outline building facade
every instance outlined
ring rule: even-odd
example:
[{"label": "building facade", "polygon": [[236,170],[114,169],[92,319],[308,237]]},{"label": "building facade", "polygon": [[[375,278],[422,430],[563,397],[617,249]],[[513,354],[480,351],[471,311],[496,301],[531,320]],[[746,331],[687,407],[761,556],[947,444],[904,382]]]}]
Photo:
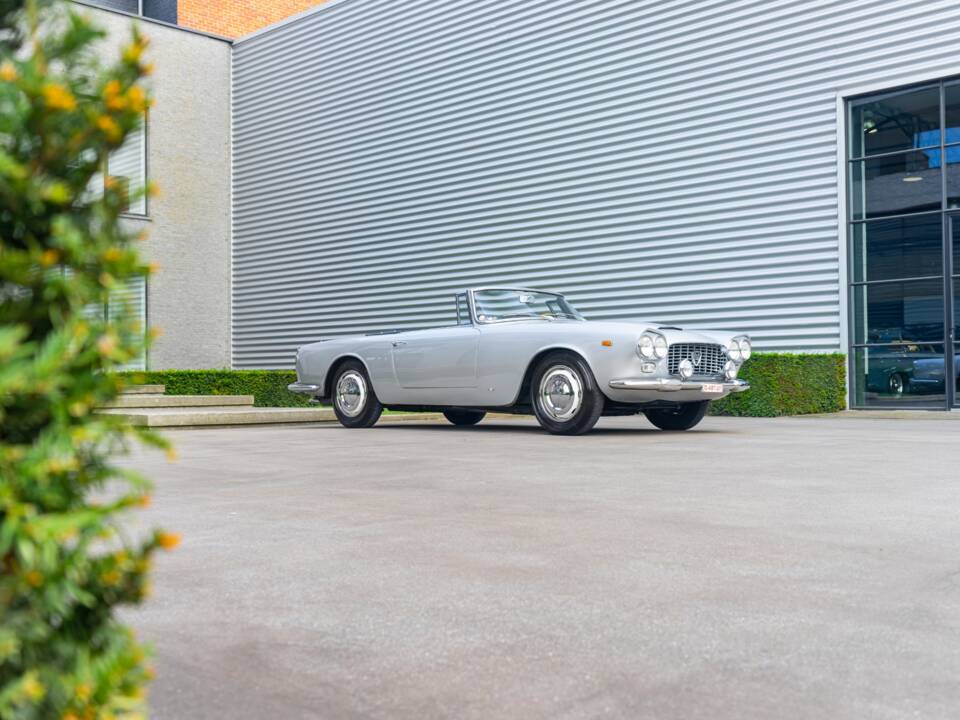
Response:
[{"label": "building facade", "polygon": [[[156,23],[142,28],[151,40],[150,55],[156,69],[149,81],[156,101],[146,119],[143,133],[130,139],[108,162],[107,173],[134,187],[142,187],[147,180],[156,181],[160,194],[131,206],[122,221],[133,231],[147,234],[142,250],[146,258],[157,263],[159,270],[141,287],[128,287],[122,298],[143,315],[143,321],[161,332],[144,362],[151,368],[217,368],[230,366],[230,273],[231,261],[230,230],[231,176],[230,123],[231,47],[228,41]],[[129,39],[134,18],[122,13],[91,9],[97,24],[110,33],[103,49],[105,57],[118,57],[120,45]]]},{"label": "building facade", "polygon": [[232,80],[232,240],[231,363],[240,368],[290,368],[295,347],[320,336],[451,322],[453,292],[469,285],[514,283],[563,291],[591,318],[642,318],[674,324],[747,330],[762,351],[848,353],[853,406],[948,407],[956,405],[959,242],[954,240],[954,209],[960,207],[960,85],[960,7],[946,2],[904,3],[897,0],[728,0],[697,3],[600,0],[590,3],[331,0],[317,9],[237,40],[230,48]]}]

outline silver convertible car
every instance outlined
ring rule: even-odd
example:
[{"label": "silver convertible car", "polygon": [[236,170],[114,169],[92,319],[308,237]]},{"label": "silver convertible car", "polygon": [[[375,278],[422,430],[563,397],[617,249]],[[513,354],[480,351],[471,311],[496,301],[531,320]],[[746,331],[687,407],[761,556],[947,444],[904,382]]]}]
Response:
[{"label": "silver convertible car", "polygon": [[301,347],[296,354],[297,381],[288,389],[331,404],[340,422],[349,428],[374,426],[383,410],[440,411],[453,425],[476,425],[488,412],[533,413],[543,428],[552,433],[574,435],[588,432],[602,415],[644,414],[656,426],[665,430],[687,430],[703,419],[710,401],[750,387],[736,375],[751,353],[751,342],[745,334],[684,329],[644,322],[588,321],[560,294],[529,289],[477,288],[455,295],[456,324],[428,329],[382,332],[324,340]]}]

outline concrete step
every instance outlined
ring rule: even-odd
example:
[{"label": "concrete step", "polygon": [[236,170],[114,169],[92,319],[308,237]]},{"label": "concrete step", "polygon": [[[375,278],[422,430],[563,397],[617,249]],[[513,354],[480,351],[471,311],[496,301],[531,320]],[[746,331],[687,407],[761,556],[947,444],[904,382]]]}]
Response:
[{"label": "concrete step", "polygon": [[136,393],[128,395],[124,394],[117,397],[113,402],[106,404],[104,408],[187,408],[233,406],[253,407],[254,397],[250,395],[179,395],[145,394]]},{"label": "concrete step", "polygon": [[121,391],[121,395],[152,394],[157,394],[161,395],[165,393],[165,385],[159,384],[148,384],[144,385],[126,385]]},{"label": "concrete step", "polygon": [[[161,428],[210,427],[242,425],[300,423],[328,423],[337,422],[333,409],[308,407],[274,408],[225,406],[227,407],[184,408],[106,409],[97,411],[104,414],[123,415],[132,425]],[[443,416],[435,413],[399,413],[382,415],[379,424],[389,424],[416,421],[432,421],[443,420]]]},{"label": "concrete step", "polygon": [[332,410],[321,408],[296,407],[292,408],[268,408],[244,406],[209,406],[204,407],[113,408],[97,411],[104,414],[123,415],[132,425],[152,427],[187,427],[285,423],[321,422],[335,419]]}]

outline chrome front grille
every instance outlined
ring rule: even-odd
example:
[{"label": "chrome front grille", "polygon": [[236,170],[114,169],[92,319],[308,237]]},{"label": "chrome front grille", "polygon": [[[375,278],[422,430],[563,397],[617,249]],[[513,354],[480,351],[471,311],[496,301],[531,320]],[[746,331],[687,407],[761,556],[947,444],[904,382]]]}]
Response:
[{"label": "chrome front grille", "polygon": [[669,346],[667,359],[669,373],[678,375],[678,368],[681,361],[685,359],[691,360],[695,366],[694,377],[712,377],[722,374],[727,359],[719,345],[712,344],[678,343]]}]

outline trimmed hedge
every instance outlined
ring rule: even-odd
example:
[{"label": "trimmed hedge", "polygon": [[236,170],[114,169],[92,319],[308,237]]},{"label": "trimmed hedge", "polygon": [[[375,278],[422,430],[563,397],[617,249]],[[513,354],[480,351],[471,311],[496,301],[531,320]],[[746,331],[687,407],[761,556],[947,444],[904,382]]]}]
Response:
[{"label": "trimmed hedge", "polygon": [[[711,413],[717,415],[766,417],[835,412],[845,409],[845,357],[841,354],[795,354],[757,353],[743,366],[740,376],[752,384],[749,392],[730,396],[711,405]],[[133,383],[164,384],[169,395],[254,395],[256,407],[292,407],[309,405],[306,399],[287,390],[287,386],[296,380],[295,372],[283,370],[171,370],[121,373]]]},{"label": "trimmed hedge", "polygon": [[167,394],[176,395],[253,395],[257,407],[293,407],[308,406],[309,400],[287,390],[287,386],[296,381],[296,373],[291,370],[169,370],[120,373],[130,382],[138,384],[165,384]]},{"label": "trimmed hedge", "polygon": [[739,376],[751,384],[749,392],[732,395],[711,404],[711,415],[766,417],[837,412],[846,409],[846,392],[845,383],[846,361],[844,354],[808,354],[758,353],[745,363]]}]

